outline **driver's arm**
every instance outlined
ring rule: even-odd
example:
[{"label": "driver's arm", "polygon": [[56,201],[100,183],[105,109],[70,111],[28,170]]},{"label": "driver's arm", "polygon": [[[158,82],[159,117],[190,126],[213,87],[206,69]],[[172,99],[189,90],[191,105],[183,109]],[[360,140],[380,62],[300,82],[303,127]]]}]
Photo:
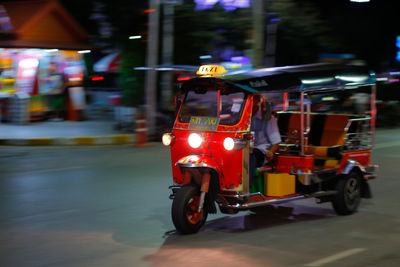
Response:
[{"label": "driver's arm", "polygon": [[266,152],[266,159],[267,161],[271,161],[274,157],[274,155],[277,150],[279,146],[279,144],[275,144],[271,146],[270,150]]},{"label": "driver's arm", "polygon": [[268,122],[267,132],[269,140],[270,140],[273,145],[271,146],[269,151],[266,152],[266,159],[267,161],[271,161],[273,159],[274,155],[274,153],[278,150],[279,144],[280,142],[281,144],[281,138],[276,118],[272,116],[270,120]]}]

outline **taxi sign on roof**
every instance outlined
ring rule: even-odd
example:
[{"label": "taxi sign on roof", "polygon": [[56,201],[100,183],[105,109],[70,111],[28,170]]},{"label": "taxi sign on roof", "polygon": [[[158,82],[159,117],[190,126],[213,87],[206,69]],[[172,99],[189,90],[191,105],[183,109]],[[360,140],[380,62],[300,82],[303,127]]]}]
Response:
[{"label": "taxi sign on roof", "polygon": [[196,74],[199,75],[219,75],[227,72],[225,68],[223,66],[215,65],[201,65]]}]

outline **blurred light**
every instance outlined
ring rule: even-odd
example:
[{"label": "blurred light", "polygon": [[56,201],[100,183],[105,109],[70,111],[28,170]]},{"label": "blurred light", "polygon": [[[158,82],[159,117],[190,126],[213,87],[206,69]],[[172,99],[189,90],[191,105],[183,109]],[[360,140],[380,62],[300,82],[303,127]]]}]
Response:
[{"label": "blurred light", "polygon": [[348,82],[360,82],[364,81],[369,78],[362,76],[349,76],[351,75],[346,76],[342,75],[338,75],[334,77],[337,79],[342,80]]},{"label": "blurred light", "polygon": [[280,19],[278,14],[276,13],[269,13],[267,17],[267,23],[272,24],[279,22],[282,19]]},{"label": "blurred light", "polygon": [[58,52],[60,50],[56,49],[45,49],[47,50],[43,50],[48,53]]},{"label": "blurred light", "polygon": [[218,1],[218,4],[222,5],[226,11],[232,11],[238,8],[249,8],[250,6],[250,0],[195,0],[197,10],[202,10],[212,8]]},{"label": "blurred light", "polygon": [[140,39],[143,37],[141,35],[138,35],[134,36],[129,36],[130,41],[131,40],[136,39]]},{"label": "blurred light", "polygon": [[210,59],[213,57],[210,55],[203,55],[198,58],[202,59]]},{"label": "blurred light", "polygon": [[143,13],[149,13],[154,12],[157,10],[155,9],[147,9],[143,11],[145,12]]},{"label": "blurred light", "polygon": [[200,135],[196,133],[191,133],[189,136],[188,141],[189,145],[193,148],[199,148],[202,143],[202,139]]},{"label": "blurred light", "polygon": [[388,81],[388,78],[384,77],[385,78],[376,78],[376,81]]},{"label": "blurred light", "polygon": [[231,137],[226,137],[228,138],[225,138],[223,143],[224,147],[226,150],[231,151],[234,147],[235,142],[234,141]]},{"label": "blurred light", "polygon": [[237,69],[242,68],[242,64],[238,63],[228,62],[225,63],[225,62],[222,64],[225,68],[230,69]]},{"label": "blurred light", "polygon": [[251,62],[249,58],[244,56],[234,56],[230,58],[230,62],[231,61],[235,63],[248,64]]},{"label": "blurred light", "polygon": [[178,76],[177,81],[184,81],[189,80],[192,78],[190,77],[179,77]]},{"label": "blurred light", "polygon": [[161,67],[159,68],[155,68],[155,70],[160,71],[172,71],[175,69],[173,68],[165,67]]},{"label": "blurred light", "polygon": [[370,0],[350,0],[350,2],[354,2],[361,3],[366,2],[370,2]]},{"label": "blurred light", "polygon": [[37,59],[24,59],[20,61],[19,64],[20,67],[28,69],[33,68],[38,66],[39,62]]},{"label": "blurred light", "polygon": [[353,59],[355,58],[355,56],[354,54],[338,53],[322,53],[324,54],[320,54],[319,57],[321,59]]},{"label": "blurred light", "polygon": [[77,52],[80,54],[91,53],[91,50],[81,50]]},{"label": "blurred light", "polygon": [[306,80],[306,79],[301,80],[303,84],[316,84],[325,83],[333,81],[333,78],[322,78],[318,79],[310,79]]},{"label": "blurred light", "polygon": [[387,81],[392,82],[399,82],[400,80],[400,79],[390,79]]},{"label": "blurred light", "polygon": [[135,67],[132,69],[137,70],[151,70],[155,68],[147,67]]},{"label": "blurred light", "polygon": [[70,81],[79,81],[83,80],[79,77],[72,77],[74,78],[69,78]]},{"label": "blurred light", "polygon": [[332,96],[327,96],[329,97],[324,97],[323,96],[322,101],[334,101],[338,100],[338,99]]},{"label": "blurred light", "polygon": [[400,72],[389,72],[390,75],[400,75]]},{"label": "blurred light", "polygon": [[94,77],[90,78],[93,80],[91,81],[97,81],[104,80],[104,77],[100,76],[96,76],[98,77]]},{"label": "blurred light", "polygon": [[271,23],[275,23],[280,21],[280,18],[273,18],[268,21]]}]

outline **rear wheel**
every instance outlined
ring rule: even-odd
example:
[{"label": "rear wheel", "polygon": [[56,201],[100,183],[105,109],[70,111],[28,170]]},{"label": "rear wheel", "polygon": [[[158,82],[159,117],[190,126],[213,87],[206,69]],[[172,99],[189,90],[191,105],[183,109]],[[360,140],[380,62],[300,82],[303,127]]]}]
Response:
[{"label": "rear wheel", "polygon": [[359,205],[361,198],[361,178],[359,174],[355,172],[351,172],[351,173],[338,180],[335,188],[338,193],[332,197],[332,203],[333,207],[337,214],[342,215],[349,215],[354,213],[357,209]]},{"label": "rear wheel", "polygon": [[208,213],[207,209],[205,204],[201,212],[197,212],[200,200],[200,191],[198,187],[194,185],[186,185],[177,191],[177,192],[173,201],[172,206],[172,219],[175,226],[178,231],[184,234],[189,234],[198,232],[199,230],[204,224],[206,220]]}]

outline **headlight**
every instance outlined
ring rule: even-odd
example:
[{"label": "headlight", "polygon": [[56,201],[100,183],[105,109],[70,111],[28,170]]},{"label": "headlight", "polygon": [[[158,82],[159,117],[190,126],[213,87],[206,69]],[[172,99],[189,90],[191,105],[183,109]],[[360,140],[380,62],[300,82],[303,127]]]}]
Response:
[{"label": "headlight", "polygon": [[189,136],[188,141],[189,145],[193,148],[199,148],[202,143],[202,139],[200,135],[196,133],[191,133]]},{"label": "headlight", "polygon": [[162,137],[162,143],[166,146],[171,146],[173,143],[174,139],[174,135],[170,133],[164,133]]},{"label": "headlight", "polygon": [[248,140],[239,138],[234,138],[228,137],[224,139],[223,144],[224,148],[228,151],[235,150],[240,150],[244,148],[249,144]]},{"label": "headlight", "polygon": [[235,145],[235,144],[234,140],[230,137],[226,137],[228,138],[225,138],[223,144],[225,149],[229,151],[233,149]]}]

